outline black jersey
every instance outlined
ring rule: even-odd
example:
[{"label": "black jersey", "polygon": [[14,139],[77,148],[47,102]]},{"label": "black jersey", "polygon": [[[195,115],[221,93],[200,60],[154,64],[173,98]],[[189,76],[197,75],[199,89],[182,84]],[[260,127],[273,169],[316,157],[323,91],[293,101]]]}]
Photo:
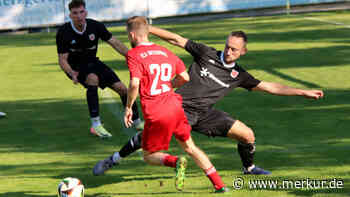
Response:
[{"label": "black jersey", "polygon": [[61,26],[58,31],[56,36],[57,52],[61,54],[64,53],[69,53],[68,62],[73,69],[79,71],[81,67],[85,66],[89,63],[98,60],[96,56],[97,51],[98,47],[98,42],[100,38],[105,41],[108,41],[113,35],[108,31],[103,23],[90,19],[86,19],[86,26],[84,31],[80,32],[75,29],[72,22],[68,22]]},{"label": "black jersey", "polygon": [[241,87],[250,90],[258,85],[260,81],[256,79],[236,63],[232,65],[226,65],[223,61],[223,52],[217,50],[208,46],[188,40],[184,48],[193,56],[194,60],[189,69],[190,81],[183,86],[176,90],[176,92],[182,95],[184,106],[200,110],[206,110],[227,94],[233,89],[237,87]]}]

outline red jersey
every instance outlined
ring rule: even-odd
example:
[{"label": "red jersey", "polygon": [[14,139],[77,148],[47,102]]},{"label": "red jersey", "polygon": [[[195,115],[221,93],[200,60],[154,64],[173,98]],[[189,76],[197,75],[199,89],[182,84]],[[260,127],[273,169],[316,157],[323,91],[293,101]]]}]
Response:
[{"label": "red jersey", "polygon": [[186,68],[182,60],[165,48],[152,43],[143,43],[128,51],[127,56],[127,62],[130,73],[130,78],[140,78],[140,88],[139,90],[142,107],[145,118],[149,115],[159,112],[159,106],[166,106],[172,100],[168,97],[176,97],[171,84],[171,81],[175,75],[184,72]]}]

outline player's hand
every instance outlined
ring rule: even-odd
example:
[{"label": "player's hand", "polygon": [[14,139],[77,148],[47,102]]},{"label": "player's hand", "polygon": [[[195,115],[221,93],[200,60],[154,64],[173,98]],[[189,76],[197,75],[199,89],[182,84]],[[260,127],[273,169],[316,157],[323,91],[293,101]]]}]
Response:
[{"label": "player's hand", "polygon": [[129,128],[132,126],[133,122],[132,118],[133,114],[132,109],[127,107],[125,109],[124,122],[126,127]]},{"label": "player's hand", "polygon": [[78,78],[79,72],[73,71],[72,72],[72,77],[71,75],[72,79],[72,80],[74,84],[78,84]]},{"label": "player's hand", "polygon": [[317,99],[323,98],[324,94],[322,90],[306,90],[304,93],[304,97],[314,99],[318,100]]}]

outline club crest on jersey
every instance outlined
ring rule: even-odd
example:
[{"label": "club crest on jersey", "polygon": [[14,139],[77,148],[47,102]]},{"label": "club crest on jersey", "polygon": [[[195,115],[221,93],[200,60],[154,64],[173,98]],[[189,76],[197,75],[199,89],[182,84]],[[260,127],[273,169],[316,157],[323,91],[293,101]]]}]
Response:
[{"label": "club crest on jersey", "polygon": [[89,38],[91,41],[95,40],[95,35],[94,34],[90,34],[89,37]]},{"label": "club crest on jersey", "polygon": [[231,74],[230,74],[232,78],[236,78],[239,74],[239,72],[234,69],[232,69]]}]

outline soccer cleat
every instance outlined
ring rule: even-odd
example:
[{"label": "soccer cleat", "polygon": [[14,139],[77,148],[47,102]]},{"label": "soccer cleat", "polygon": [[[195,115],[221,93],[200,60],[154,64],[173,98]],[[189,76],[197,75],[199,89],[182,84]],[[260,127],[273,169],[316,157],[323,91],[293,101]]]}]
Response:
[{"label": "soccer cleat", "polygon": [[271,173],[272,172],[263,169],[256,166],[250,171],[248,171],[245,167],[243,171],[245,173],[243,174],[258,175],[270,175]]},{"label": "soccer cleat", "polygon": [[98,125],[100,126],[92,127],[90,128],[90,132],[94,135],[95,135],[101,138],[109,138],[113,136],[101,125]]},{"label": "soccer cleat", "polygon": [[0,118],[5,117],[6,117],[6,113],[2,112],[0,112]]},{"label": "soccer cleat", "polygon": [[220,189],[215,190],[214,194],[215,193],[226,193],[230,191],[227,187],[223,187]]},{"label": "soccer cleat", "polygon": [[135,120],[134,119],[133,126],[137,131],[143,131],[144,127],[144,120],[143,122],[140,118]]},{"label": "soccer cleat", "polygon": [[187,163],[187,159],[184,157],[179,157],[176,163],[176,173],[175,182],[175,186],[177,190],[182,191],[184,188],[184,184],[185,174]]},{"label": "soccer cleat", "polygon": [[118,163],[114,163],[112,159],[112,156],[111,156],[107,158],[98,162],[94,167],[93,170],[93,175],[97,176],[102,175],[108,170],[114,166],[120,164]]}]

